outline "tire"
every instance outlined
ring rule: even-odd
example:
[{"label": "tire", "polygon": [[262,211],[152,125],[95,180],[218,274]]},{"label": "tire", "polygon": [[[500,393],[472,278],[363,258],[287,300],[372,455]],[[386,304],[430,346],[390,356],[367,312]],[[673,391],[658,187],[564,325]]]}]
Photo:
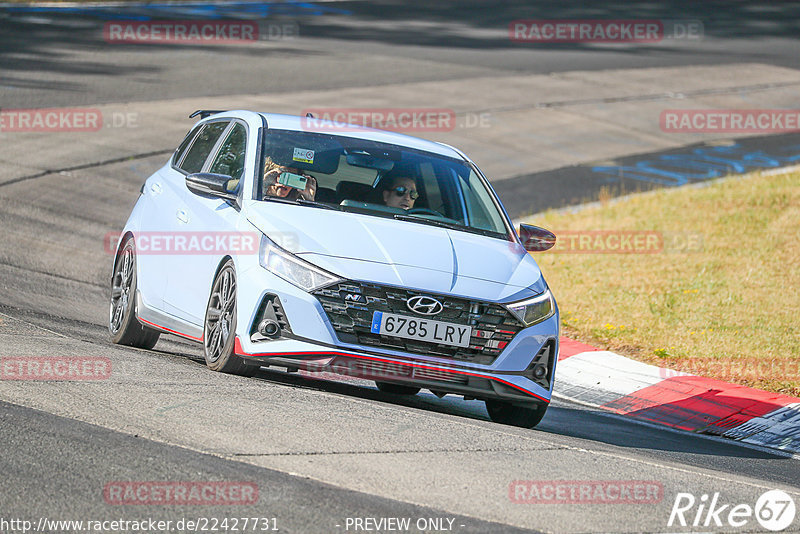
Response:
[{"label": "tire", "polygon": [[123,245],[115,263],[112,275],[111,302],[110,306],[108,327],[112,342],[116,344],[132,346],[145,349],[152,349],[160,337],[160,332],[142,325],[136,317],[137,313],[136,305],[137,276],[135,246],[133,238],[128,238]]},{"label": "tire", "polygon": [[247,365],[244,359],[234,354],[236,323],[236,275],[233,260],[228,260],[219,272],[213,283],[205,314],[203,340],[205,361],[208,367],[214,371],[245,376],[251,376],[260,368],[255,365]]},{"label": "tire", "polygon": [[517,406],[505,401],[487,399],[485,402],[487,411],[492,421],[501,424],[526,428],[533,428],[541,421],[546,412],[548,405],[543,403],[530,407]]},{"label": "tire", "polygon": [[385,393],[389,393],[401,395],[416,395],[422,389],[417,387],[408,386],[392,383],[375,381],[376,385],[379,390]]}]

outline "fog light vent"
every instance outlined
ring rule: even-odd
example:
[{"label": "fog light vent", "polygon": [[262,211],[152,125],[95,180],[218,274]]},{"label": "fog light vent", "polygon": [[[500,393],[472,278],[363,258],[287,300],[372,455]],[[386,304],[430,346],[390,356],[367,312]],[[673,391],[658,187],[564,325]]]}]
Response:
[{"label": "fog light vent", "polygon": [[267,341],[280,338],[291,331],[287,318],[279,299],[277,295],[269,294],[264,297],[259,307],[250,331],[250,338],[252,342]]}]

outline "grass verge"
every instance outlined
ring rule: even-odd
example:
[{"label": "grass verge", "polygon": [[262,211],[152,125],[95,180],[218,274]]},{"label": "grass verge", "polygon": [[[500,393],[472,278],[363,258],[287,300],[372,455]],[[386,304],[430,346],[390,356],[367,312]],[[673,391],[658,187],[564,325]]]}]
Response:
[{"label": "grass verge", "polygon": [[555,250],[534,254],[560,305],[564,335],[655,365],[800,397],[800,172],[769,175],[756,173],[715,182],[705,187],[668,189],[598,203],[575,212],[551,211],[529,217],[525,222],[542,226],[560,234]]}]

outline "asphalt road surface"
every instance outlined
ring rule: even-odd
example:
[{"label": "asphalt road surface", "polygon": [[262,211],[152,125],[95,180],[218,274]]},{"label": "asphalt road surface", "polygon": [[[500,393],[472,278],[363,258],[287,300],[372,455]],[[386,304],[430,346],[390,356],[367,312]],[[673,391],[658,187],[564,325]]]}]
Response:
[{"label": "asphalt road surface", "polygon": [[[741,527],[716,524],[698,505],[715,497],[729,509],[741,503],[752,507],[766,490],[783,489],[800,505],[800,464],[797,459],[712,438],[646,426],[557,399],[535,431],[500,426],[490,422],[481,403],[425,394],[409,399],[378,392],[368,381],[331,381],[264,368],[252,379],[212,373],[205,368],[198,346],[164,335],[152,352],[110,345],[106,328],[111,257],[102,246],[104,235],[122,227],[143,180],[163,163],[174,146],[161,146],[162,153],[109,163],[104,150],[75,143],[70,152],[92,151],[93,165],[67,172],[43,172],[23,180],[0,181],[0,356],[75,356],[108,358],[113,372],[107,380],[88,382],[0,382],[0,532],[23,532],[18,521],[63,520],[165,520],[176,533],[179,519],[264,517],[281,532],[632,532],[765,531],[754,517]],[[796,69],[798,65],[798,6],[792,3],[604,2],[585,7],[567,3],[481,3],[325,2],[317,4],[253,4],[246,18],[296,23],[300,37],[238,48],[107,44],[98,31],[106,21],[128,17],[170,19],[231,15],[231,8],[190,9],[138,7],[63,12],[0,7],[0,108],[52,107],[314,89],[335,92],[346,88],[515,74],[755,62]],[[508,21],[520,18],[633,18],[702,20],[707,39],[694,44],[525,46],[508,40]],[[258,502],[235,505],[124,505],[109,499],[103,490],[119,481],[174,483],[189,481],[251,484],[258,488]],[[590,481],[601,484],[640,480],[658,488],[657,498],[627,503],[530,504],[516,481]],[[680,493],[693,494],[698,504],[685,514],[687,526],[668,519]],[[32,156],[6,150],[0,132],[0,160],[17,164]],[[35,157],[57,169],[45,143]],[[48,532],[79,532],[78,526],[50,526]],[[403,530],[389,518],[409,518],[410,526]],[[800,518],[784,532],[800,531]]]},{"label": "asphalt road surface", "polygon": [[[185,97],[387,85],[392,83],[512,74],[757,62],[796,68],[798,64],[797,32],[800,4],[791,2],[772,3],[667,1],[663,2],[595,2],[588,8],[577,2],[503,2],[502,8],[492,2],[379,2],[334,2],[281,4],[265,3],[261,9],[172,10],[135,7],[82,9],[78,12],[39,9],[31,10],[0,9],[0,82],[3,107],[78,105]],[[101,30],[106,22],[118,20],[184,20],[211,16],[244,18],[268,24],[297,23],[297,33],[277,34],[257,47],[179,46],[168,44],[119,45],[106,43]],[[557,43],[520,43],[509,40],[509,22],[519,19],[595,19],[695,20],[702,22],[705,39],[642,44]]]}]

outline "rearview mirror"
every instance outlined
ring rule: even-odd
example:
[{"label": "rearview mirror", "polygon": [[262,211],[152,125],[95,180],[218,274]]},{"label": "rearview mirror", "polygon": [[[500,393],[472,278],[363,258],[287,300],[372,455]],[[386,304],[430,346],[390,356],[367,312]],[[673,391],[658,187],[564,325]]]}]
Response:
[{"label": "rearview mirror", "polygon": [[194,173],[186,176],[186,186],[193,193],[204,196],[210,196],[230,200],[236,200],[238,196],[236,190],[238,184],[238,180],[233,180],[231,176],[211,173]]},{"label": "rearview mirror", "polygon": [[388,155],[381,154],[378,156],[364,152],[359,152],[345,151],[347,165],[358,167],[385,171],[392,170],[394,163]]},{"label": "rearview mirror", "polygon": [[534,225],[520,224],[519,236],[525,249],[532,252],[544,251],[553,247],[556,242],[556,236],[548,230]]}]

